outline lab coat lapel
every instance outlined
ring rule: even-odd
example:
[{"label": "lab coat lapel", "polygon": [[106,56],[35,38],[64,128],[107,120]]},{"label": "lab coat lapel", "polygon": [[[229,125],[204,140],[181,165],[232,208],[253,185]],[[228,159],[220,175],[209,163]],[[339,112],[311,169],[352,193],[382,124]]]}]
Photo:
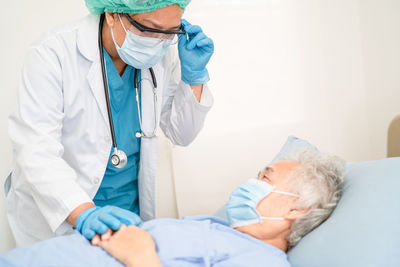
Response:
[{"label": "lab coat lapel", "polygon": [[107,106],[105,98],[104,84],[103,83],[101,65],[100,60],[94,62],[93,63],[89,70],[87,77],[88,82],[94,96],[98,105],[100,111],[106,123],[108,123],[108,119]]},{"label": "lab coat lapel", "polygon": [[99,108],[99,110],[106,123],[108,123],[108,118],[103,81],[101,67],[99,51],[98,44],[98,39],[99,15],[88,15],[84,20],[82,27],[79,29],[77,39],[77,45],[80,52],[87,59],[92,62],[89,70],[87,76],[87,80],[91,90],[95,98]]}]

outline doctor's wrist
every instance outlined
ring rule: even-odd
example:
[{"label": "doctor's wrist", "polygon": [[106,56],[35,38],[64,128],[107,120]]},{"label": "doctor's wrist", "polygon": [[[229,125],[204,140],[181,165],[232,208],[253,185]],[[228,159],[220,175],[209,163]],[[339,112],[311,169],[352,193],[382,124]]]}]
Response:
[{"label": "doctor's wrist", "polygon": [[97,206],[92,202],[89,202],[87,203],[82,204],[73,210],[67,218],[66,220],[74,227],[76,227],[77,220],[81,213],[88,209],[95,207]]},{"label": "doctor's wrist", "polygon": [[183,69],[182,68],[181,80],[187,84],[192,85],[201,85],[207,83],[210,79],[209,74],[207,69],[206,68],[204,69],[199,71],[195,71],[191,70],[190,71],[186,71]]},{"label": "doctor's wrist", "polygon": [[201,97],[203,89],[203,84],[199,85],[190,85],[191,88],[195,97],[199,103],[201,101]]}]

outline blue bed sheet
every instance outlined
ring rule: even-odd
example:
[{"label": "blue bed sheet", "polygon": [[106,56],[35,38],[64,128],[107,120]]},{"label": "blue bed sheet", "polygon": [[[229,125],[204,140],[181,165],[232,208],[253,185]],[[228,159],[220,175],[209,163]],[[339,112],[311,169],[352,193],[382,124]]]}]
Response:
[{"label": "blue bed sheet", "polygon": [[[140,227],[149,232],[152,236],[157,246],[157,253],[164,267],[173,266],[204,266],[227,267],[241,266],[246,267],[289,267],[290,265],[284,252],[278,248],[228,227],[226,222],[216,217],[204,216],[196,216],[194,217],[186,217],[180,220],[174,219],[157,219],[145,223]],[[55,238],[26,247],[13,250],[0,256],[0,266],[105,266],[110,267],[122,265],[116,260],[100,248],[91,246],[79,233],[73,235]]]}]

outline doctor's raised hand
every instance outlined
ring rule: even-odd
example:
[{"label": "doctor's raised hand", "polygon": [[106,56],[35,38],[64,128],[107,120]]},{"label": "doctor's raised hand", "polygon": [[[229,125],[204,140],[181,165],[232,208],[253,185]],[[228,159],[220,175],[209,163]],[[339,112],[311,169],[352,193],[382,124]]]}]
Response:
[{"label": "doctor's raised hand", "polygon": [[179,36],[178,49],[179,47],[179,56],[181,63],[181,71],[182,81],[191,85],[200,85],[204,84],[210,80],[208,70],[205,68],[214,52],[214,44],[212,40],[204,34],[201,28],[196,25],[192,25],[184,19],[181,19],[182,26],[187,34]]}]

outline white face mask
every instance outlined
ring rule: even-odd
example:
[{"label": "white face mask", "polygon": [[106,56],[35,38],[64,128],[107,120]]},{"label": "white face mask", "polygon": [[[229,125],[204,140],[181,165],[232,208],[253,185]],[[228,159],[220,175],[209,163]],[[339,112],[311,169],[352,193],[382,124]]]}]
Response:
[{"label": "white face mask", "polygon": [[146,37],[141,36],[137,35],[126,29],[122,21],[120,16],[118,15],[120,21],[123,28],[126,33],[125,41],[123,43],[121,47],[119,47],[115,40],[113,29],[110,27],[111,35],[117,51],[121,59],[127,64],[137,69],[146,69],[152,67],[160,61],[167,51],[173,39],[169,40],[164,40],[156,38]]}]

